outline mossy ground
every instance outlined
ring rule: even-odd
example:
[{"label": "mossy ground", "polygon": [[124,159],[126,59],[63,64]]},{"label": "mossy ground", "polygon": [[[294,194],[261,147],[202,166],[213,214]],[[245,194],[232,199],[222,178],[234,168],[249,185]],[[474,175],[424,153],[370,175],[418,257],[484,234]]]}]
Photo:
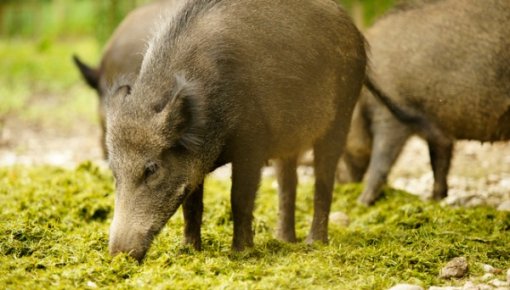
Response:
[{"label": "mossy ground", "polygon": [[[277,195],[270,179],[264,179],[258,195],[255,216],[255,248],[242,253],[233,253],[230,249],[232,233],[228,182],[209,178],[206,185],[203,237],[204,250],[200,252],[181,246],[183,222],[180,211],[175,215],[153,244],[145,260],[141,265],[126,256],[110,257],[107,252],[108,228],[113,212],[113,192],[111,175],[90,163],[85,163],[73,170],[66,170],[53,167],[15,168],[0,168],[0,289],[71,289],[75,288],[148,289],[265,289],[269,288],[288,289],[384,289],[401,282],[411,282],[425,286],[459,284],[463,281],[444,281],[437,278],[440,268],[453,257],[465,255],[470,263],[470,276],[481,276],[483,272],[478,263],[486,263],[502,269],[510,268],[510,213],[498,212],[490,208],[455,209],[442,207],[436,203],[427,203],[402,191],[386,190],[385,195],[373,208],[357,207],[355,200],[361,189],[358,185],[336,186],[332,211],[346,211],[352,222],[348,228],[330,224],[330,245],[306,245],[302,240],[297,244],[282,243],[272,238],[277,216]],[[299,187],[297,211],[297,231],[301,240],[306,236],[312,214],[313,203],[312,184],[304,184]]]}]

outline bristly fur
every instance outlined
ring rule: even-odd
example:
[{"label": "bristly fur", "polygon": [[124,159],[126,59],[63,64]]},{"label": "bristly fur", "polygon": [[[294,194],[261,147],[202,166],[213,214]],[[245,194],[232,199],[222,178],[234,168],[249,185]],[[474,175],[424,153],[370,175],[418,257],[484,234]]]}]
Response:
[{"label": "bristly fur", "polygon": [[[201,15],[206,12],[217,4],[223,0],[188,0],[174,13],[170,21],[164,19],[165,22],[159,25],[160,29],[155,31],[154,35],[148,43],[145,59],[149,60],[153,60],[152,55],[157,54],[159,50],[163,49],[165,50],[169,50],[169,45],[171,46],[191,25]],[[142,64],[141,72],[145,71],[146,67],[150,67],[155,64],[145,60]]]}]

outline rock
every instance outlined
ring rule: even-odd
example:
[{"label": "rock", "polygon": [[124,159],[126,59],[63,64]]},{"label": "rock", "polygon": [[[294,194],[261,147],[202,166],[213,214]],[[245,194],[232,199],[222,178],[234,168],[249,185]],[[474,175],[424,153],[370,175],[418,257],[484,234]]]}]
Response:
[{"label": "rock", "polygon": [[495,268],[492,266],[487,264],[483,264],[481,265],[484,272],[487,273],[494,273]]},{"label": "rock", "polygon": [[507,200],[503,202],[498,206],[497,210],[502,211],[510,211],[510,200]]},{"label": "rock", "polygon": [[350,220],[349,216],[342,212],[338,211],[339,212],[334,212],[330,214],[329,219],[331,223],[342,226],[346,227],[349,226],[350,222]]},{"label": "rock", "polygon": [[92,288],[96,288],[98,287],[96,283],[91,281],[88,281],[87,283],[87,287]]},{"label": "rock", "polygon": [[491,286],[486,284],[474,284],[473,282],[469,281],[463,286],[462,290],[491,290],[495,289]]},{"label": "rock", "polygon": [[508,287],[506,288],[510,287],[510,283],[506,281],[504,281],[497,279],[495,279],[491,281],[488,283],[494,286],[499,288],[502,287]]},{"label": "rock", "polygon": [[479,290],[493,290],[493,286],[492,288],[490,285],[484,284],[481,284],[477,285]]},{"label": "rock", "polygon": [[421,286],[409,284],[398,284],[389,289],[390,290],[425,290]]},{"label": "rock", "polygon": [[462,288],[462,290],[480,290],[478,286],[473,283],[472,281],[468,281]]},{"label": "rock", "polygon": [[499,274],[503,271],[500,269],[499,269],[487,264],[482,264],[482,269],[483,269],[485,273]]},{"label": "rock", "polygon": [[484,274],[481,278],[480,277],[481,281],[488,281],[494,278],[496,276],[492,273],[488,273]]},{"label": "rock", "polygon": [[457,257],[448,262],[445,267],[442,268],[440,272],[439,277],[444,279],[455,278],[460,278],[464,276],[468,271],[468,263],[466,258],[464,257]]},{"label": "rock", "polygon": [[449,286],[441,287],[436,286],[432,286],[427,290],[462,290],[462,288],[460,287]]}]

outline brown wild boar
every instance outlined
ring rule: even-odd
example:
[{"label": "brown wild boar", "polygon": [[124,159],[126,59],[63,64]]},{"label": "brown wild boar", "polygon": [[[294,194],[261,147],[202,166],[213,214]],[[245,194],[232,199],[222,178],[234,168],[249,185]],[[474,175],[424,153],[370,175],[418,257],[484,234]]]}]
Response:
[{"label": "brown wild boar", "polygon": [[87,84],[93,88],[97,93],[99,97],[99,104],[98,109],[101,128],[101,144],[103,151],[103,156],[107,158],[107,153],[105,141],[105,118],[104,99],[108,86],[116,81],[119,76],[135,78],[140,69],[147,42],[150,38],[151,34],[157,21],[166,14],[171,12],[183,0],[161,0],[140,7],[130,12],[117,28],[111,37],[107,44],[102,57],[99,68],[94,68],[89,66],[84,63],[76,56],[72,58]]},{"label": "brown wild boar", "polygon": [[314,168],[316,173],[313,222],[307,241],[328,241],[328,221],[336,165],[343,149],[352,113],[365,77],[366,58],[363,37],[346,14],[333,0],[304,0],[284,1],[262,0],[187,0],[184,6],[167,18],[150,43],[137,79],[132,83],[117,86],[107,104],[107,141],[110,165],[116,180],[115,212],[110,231],[110,254],[125,252],[141,261],[154,238],[182,203],[185,221],[184,242],[200,249],[201,245],[202,201],[204,176],[225,163],[232,163],[231,205],[234,225],[233,250],[242,250],[253,245],[252,221],[255,197],[259,184],[262,166],[270,159],[276,160],[279,184],[280,218],[277,235],[283,241],[295,241],[294,214],[297,179],[296,164],[299,154],[312,147],[315,155]]},{"label": "brown wild boar", "polygon": [[488,141],[509,140],[510,134],[510,1],[504,0],[424,0],[411,2],[397,8],[379,20],[368,30],[366,37],[371,46],[371,58],[373,77],[394,104],[415,117],[415,122],[410,124],[395,117],[384,105],[364,88],[355,110],[343,160],[351,181],[361,181],[366,170],[364,191],[357,201],[368,206],[375,202],[392,166],[406,141],[414,133],[425,138],[428,144],[434,177],[433,198],[439,200],[447,195],[447,180],[454,140],[461,139]]}]

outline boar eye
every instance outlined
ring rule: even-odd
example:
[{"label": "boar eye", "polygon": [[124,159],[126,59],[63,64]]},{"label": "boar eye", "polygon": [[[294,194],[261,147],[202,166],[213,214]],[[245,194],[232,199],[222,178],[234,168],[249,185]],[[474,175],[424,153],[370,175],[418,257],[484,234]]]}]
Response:
[{"label": "boar eye", "polygon": [[146,179],[155,174],[159,167],[155,162],[150,162],[146,164],[144,170],[144,179]]},{"label": "boar eye", "polygon": [[169,149],[172,151],[176,153],[181,153],[185,151],[185,147],[180,143],[178,143],[180,142],[176,143]]}]

